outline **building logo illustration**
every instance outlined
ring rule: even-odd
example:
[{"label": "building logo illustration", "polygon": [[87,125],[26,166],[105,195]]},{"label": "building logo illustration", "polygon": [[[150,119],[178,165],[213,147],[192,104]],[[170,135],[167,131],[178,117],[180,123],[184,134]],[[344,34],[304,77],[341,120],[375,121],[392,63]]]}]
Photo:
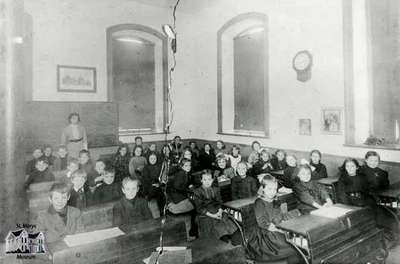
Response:
[{"label": "building logo illustration", "polygon": [[23,228],[18,230],[9,232],[5,239],[6,241],[6,254],[32,254],[45,253],[45,249],[44,236],[42,232],[28,232]]}]

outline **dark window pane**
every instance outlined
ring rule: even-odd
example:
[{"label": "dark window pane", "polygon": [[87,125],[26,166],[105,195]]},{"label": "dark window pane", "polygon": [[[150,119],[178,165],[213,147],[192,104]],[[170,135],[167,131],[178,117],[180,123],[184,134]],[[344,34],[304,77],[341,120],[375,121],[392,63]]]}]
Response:
[{"label": "dark window pane", "polygon": [[264,131],[264,46],[264,31],[234,38],[234,130]]},{"label": "dark window pane", "polygon": [[113,40],[113,75],[115,99],[119,105],[119,125],[120,129],[143,129],[148,128],[153,130],[155,127],[155,65],[154,44],[146,42],[137,42],[121,41]]}]

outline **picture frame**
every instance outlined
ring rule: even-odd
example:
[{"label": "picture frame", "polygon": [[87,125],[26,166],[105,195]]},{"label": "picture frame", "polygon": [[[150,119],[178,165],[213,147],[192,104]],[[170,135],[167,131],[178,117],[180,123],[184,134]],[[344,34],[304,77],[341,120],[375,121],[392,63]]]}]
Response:
[{"label": "picture frame", "polygon": [[97,89],[96,71],[96,67],[85,67],[79,66],[61,65],[57,65],[57,92],[67,92],[90,93],[95,93]]},{"label": "picture frame", "polygon": [[321,132],[324,134],[328,134],[339,135],[343,133],[342,131],[343,127],[342,123],[343,109],[341,108],[334,107],[331,107],[327,108],[322,108],[321,113]]},{"label": "picture frame", "polygon": [[299,135],[302,135],[311,136],[311,119],[299,119]]}]

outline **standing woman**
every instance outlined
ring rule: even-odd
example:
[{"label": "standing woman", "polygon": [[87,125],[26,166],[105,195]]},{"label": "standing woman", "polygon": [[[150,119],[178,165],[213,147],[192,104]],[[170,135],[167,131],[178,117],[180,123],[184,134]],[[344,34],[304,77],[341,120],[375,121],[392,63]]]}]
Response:
[{"label": "standing woman", "polygon": [[61,144],[67,146],[68,153],[70,157],[77,158],[79,157],[79,152],[84,149],[88,150],[86,130],[80,123],[80,117],[78,113],[74,112],[69,115],[68,119],[69,125],[65,127],[62,133],[61,140]]}]

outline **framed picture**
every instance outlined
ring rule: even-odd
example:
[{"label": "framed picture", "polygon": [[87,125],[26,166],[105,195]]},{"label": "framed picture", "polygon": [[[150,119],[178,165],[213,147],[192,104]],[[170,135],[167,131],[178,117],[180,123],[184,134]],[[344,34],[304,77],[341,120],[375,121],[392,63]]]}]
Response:
[{"label": "framed picture", "polygon": [[342,108],[323,108],[322,111],[322,116],[321,125],[322,133],[327,134],[342,134]]},{"label": "framed picture", "polygon": [[60,92],[74,92],[95,93],[96,91],[96,68],[92,67],[69,66],[63,65],[57,65],[57,90]]},{"label": "framed picture", "polygon": [[311,136],[311,119],[299,119],[299,133],[300,135],[304,135]]}]

